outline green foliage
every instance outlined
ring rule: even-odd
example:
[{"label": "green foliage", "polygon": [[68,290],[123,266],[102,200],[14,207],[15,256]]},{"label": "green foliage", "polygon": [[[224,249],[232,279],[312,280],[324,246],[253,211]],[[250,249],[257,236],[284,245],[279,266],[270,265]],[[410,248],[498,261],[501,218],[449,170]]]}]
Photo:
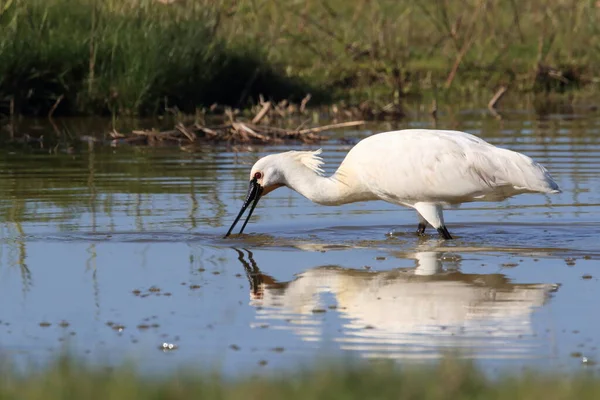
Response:
[{"label": "green foliage", "polygon": [[242,107],[261,93],[268,97],[297,100],[310,91],[314,100],[347,99],[355,103],[366,99],[387,101],[435,90],[457,90],[460,95],[507,85],[522,91],[562,92],[598,83],[600,44],[598,2],[562,0],[551,2],[542,1],[436,0],[317,0],[295,1],[258,0],[176,0],[171,3],[161,0],[3,0],[0,4],[0,112],[9,113],[11,101],[17,112],[45,114],[62,95],[57,112],[70,113],[87,111],[152,115],[174,105],[185,111],[216,102]]},{"label": "green foliage", "polygon": [[[301,76],[319,77],[335,88],[383,86],[390,92],[397,89],[401,94],[419,93],[433,88],[492,89],[500,84],[510,84],[524,90],[555,88],[556,83],[563,81],[562,90],[583,82],[589,82],[599,75],[598,50],[600,43],[598,18],[600,9],[593,1],[561,1],[549,2],[538,0],[523,2],[511,0],[499,2],[483,0],[450,1],[446,0],[351,0],[309,0],[301,2],[277,2],[270,0],[241,0],[237,3],[236,24],[222,27],[229,38],[252,34],[254,21],[277,20],[277,24],[269,25],[253,38],[269,46],[271,60],[282,63]],[[538,64],[554,67],[557,73],[538,77]],[[454,79],[449,79],[454,65],[458,66]],[[539,80],[551,80],[549,85],[539,85]],[[567,72],[566,80],[561,79],[561,72]]]},{"label": "green foliage", "polygon": [[63,359],[40,372],[22,376],[5,369],[0,377],[0,399],[18,399],[22,400],[53,399],[178,399],[285,399],[290,400],[335,399],[498,399],[597,399],[600,394],[600,381],[597,376],[580,374],[576,376],[523,374],[519,376],[506,376],[494,381],[486,377],[473,365],[445,359],[436,365],[420,367],[415,366],[400,368],[390,363],[374,363],[357,366],[331,366],[291,373],[226,381],[214,374],[187,370],[159,378],[139,376],[132,368],[120,367],[115,369],[95,368],[79,364],[68,359]]},{"label": "green foliage", "polygon": [[303,96],[310,89],[298,81],[280,75],[264,61],[263,52],[253,44],[240,41],[228,45],[214,35],[219,14],[212,7],[173,7],[153,1],[45,0],[14,0],[5,4],[0,19],[0,96],[6,113],[11,99],[17,112],[46,114],[62,95],[56,112],[71,113],[85,111],[118,114],[150,114],[175,106],[190,113],[197,107],[215,102],[235,105],[257,95],[258,89],[267,96],[278,98]]}]

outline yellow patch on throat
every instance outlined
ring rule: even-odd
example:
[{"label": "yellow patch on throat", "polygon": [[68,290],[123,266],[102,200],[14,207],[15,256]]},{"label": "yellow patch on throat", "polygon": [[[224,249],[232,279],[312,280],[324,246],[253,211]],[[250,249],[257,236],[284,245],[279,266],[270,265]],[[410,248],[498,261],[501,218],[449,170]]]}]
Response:
[{"label": "yellow patch on throat", "polygon": [[276,189],[281,187],[286,186],[283,184],[275,184],[267,187],[263,187],[263,192],[262,190],[261,197],[262,197]]}]

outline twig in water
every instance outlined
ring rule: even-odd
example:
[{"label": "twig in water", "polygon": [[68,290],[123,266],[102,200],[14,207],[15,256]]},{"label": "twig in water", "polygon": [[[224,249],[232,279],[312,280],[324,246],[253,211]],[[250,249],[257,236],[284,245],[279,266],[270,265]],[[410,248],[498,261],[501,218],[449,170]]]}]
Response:
[{"label": "twig in water", "polygon": [[[251,122],[235,121],[236,115],[239,111],[225,108],[225,121],[230,121],[208,128],[197,121],[188,126],[178,122],[174,129],[160,132],[156,129],[148,130],[133,130],[130,137],[124,137],[115,131],[108,133],[113,140],[111,145],[115,146],[120,143],[155,145],[160,143],[177,144],[185,151],[193,148],[191,143],[196,143],[202,139],[212,142],[218,142],[230,144],[243,143],[269,144],[282,143],[286,140],[301,141],[305,143],[313,143],[329,139],[325,136],[319,136],[319,132],[340,128],[356,126],[365,124],[364,120],[338,123],[310,128],[300,129],[311,120],[307,119],[295,129],[289,129],[258,124],[269,111],[285,113],[289,104],[286,100],[276,104],[263,101],[261,109]],[[190,144],[182,147],[182,140]]]},{"label": "twig in water", "polygon": [[64,97],[64,94],[61,94],[56,100],[55,102],[49,111],[48,116],[49,119],[52,119],[52,117],[56,109]]},{"label": "twig in water", "polygon": [[217,132],[212,129],[206,127],[198,123],[194,124],[195,128],[205,133],[207,136],[212,137],[216,137],[219,135],[218,132]]},{"label": "twig in water", "polygon": [[182,133],[192,142],[194,142],[196,138],[196,135],[189,131],[182,123],[178,123],[176,126],[176,129],[180,131]]},{"label": "twig in water", "polygon": [[297,132],[300,134],[317,133],[331,129],[346,127],[358,126],[365,124],[366,121],[360,120],[358,121],[352,121],[346,122],[327,125],[321,126],[319,127],[304,129]]},{"label": "twig in water", "polygon": [[496,106],[499,102],[507,90],[507,87],[503,86],[501,86],[490,100],[488,104],[488,108],[491,114],[495,116],[496,118],[501,119],[501,115],[497,112],[496,107]]},{"label": "twig in water", "polygon": [[270,101],[269,101],[262,103],[263,105],[261,109],[252,120],[252,124],[257,124],[267,115],[270,110],[272,105]]},{"label": "twig in water", "polygon": [[109,136],[114,139],[120,138],[124,138],[125,136],[117,131],[113,127],[113,129],[110,133],[109,131]]},{"label": "twig in water", "polygon": [[312,94],[307,94],[303,99],[301,102],[299,110],[302,113],[304,113],[306,108],[307,103],[309,102],[312,96],[310,95]]},{"label": "twig in water", "polygon": [[265,142],[269,142],[269,138],[256,132],[247,126],[243,123],[237,122],[232,123],[234,129],[239,132],[243,132],[248,135],[252,137],[256,138]]}]

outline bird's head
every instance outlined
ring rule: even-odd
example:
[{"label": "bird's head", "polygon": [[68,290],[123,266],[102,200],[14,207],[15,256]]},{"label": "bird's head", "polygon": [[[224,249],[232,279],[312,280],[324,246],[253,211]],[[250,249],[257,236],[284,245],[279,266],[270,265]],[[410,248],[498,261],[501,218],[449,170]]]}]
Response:
[{"label": "bird's head", "polygon": [[249,213],[240,231],[242,233],[250,218],[257,204],[261,197],[282,186],[287,186],[286,174],[294,174],[295,169],[302,168],[308,168],[318,174],[322,174],[320,167],[322,160],[318,155],[322,150],[318,150],[313,152],[305,151],[291,151],[283,153],[268,155],[258,160],[253,166],[250,172],[249,179],[249,187],[246,198],[238,215],[229,229],[225,237],[229,236],[231,232],[247,208],[252,203]]},{"label": "bird's head", "polygon": [[261,191],[261,197],[278,188],[286,185],[284,173],[285,167],[285,155],[288,153],[280,153],[266,156],[258,160],[251,169],[249,178],[251,185],[254,179]]}]

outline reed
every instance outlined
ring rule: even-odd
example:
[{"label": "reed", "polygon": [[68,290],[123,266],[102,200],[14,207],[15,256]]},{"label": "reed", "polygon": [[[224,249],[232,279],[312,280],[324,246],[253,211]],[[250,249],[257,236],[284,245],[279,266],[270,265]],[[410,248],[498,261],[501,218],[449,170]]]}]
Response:
[{"label": "reed", "polygon": [[458,85],[463,90],[490,88],[508,84],[520,90],[566,89],[582,83],[597,82],[599,68],[597,62],[600,39],[596,19],[600,9],[596,2],[565,0],[550,2],[536,0],[525,2],[511,1],[468,0],[457,2],[442,0],[371,1],[367,0],[310,0],[295,3],[266,0],[243,0],[239,3],[236,23],[225,28],[230,37],[252,34],[254,21],[279,21],[262,29],[260,36],[270,49],[271,60],[288,64],[288,68],[310,76],[321,76],[336,87],[375,87],[381,83],[389,92],[418,93],[434,87],[445,89]]},{"label": "reed", "polygon": [[138,374],[131,367],[101,368],[86,366],[69,359],[62,359],[44,370],[24,375],[5,368],[0,379],[0,398],[25,400],[42,399],[152,399],[259,399],[263,400],[278,399],[301,400],[322,399],[363,399],[367,398],[388,399],[541,399],[597,399],[600,395],[600,381],[596,375],[590,374],[565,375],[522,373],[518,375],[508,375],[495,379],[488,378],[472,364],[453,361],[445,359],[436,364],[398,368],[388,362],[367,364],[323,367],[312,370],[307,369],[300,371],[226,380],[213,373],[184,369],[177,373],[152,377]]},{"label": "reed", "polygon": [[3,5],[0,17],[0,98],[5,115],[11,107],[14,112],[44,114],[52,111],[58,115],[85,112],[123,114],[152,114],[174,106],[185,112],[193,112],[196,106],[215,102],[235,105],[257,95],[257,89],[266,95],[280,98],[305,95],[309,86],[278,73],[264,61],[264,51],[253,43],[242,40],[228,44],[216,36],[220,11],[214,7],[192,5],[182,8],[147,0],[119,2],[115,0],[10,0]]},{"label": "reed", "polygon": [[399,102],[402,97],[447,92],[464,97],[484,92],[488,99],[503,85],[513,92],[563,92],[597,87],[600,82],[600,28],[596,20],[600,9],[597,2],[572,0],[544,1],[436,0],[309,0],[298,2],[267,0],[178,0],[171,2],[160,0],[2,0],[0,10],[0,112],[48,113],[56,104],[55,113],[89,112],[93,113],[154,114],[174,106],[183,111],[218,103],[242,107],[255,102],[259,94],[274,100],[285,99],[298,101],[310,91],[313,106],[320,101],[343,100],[356,105],[362,101]]}]

